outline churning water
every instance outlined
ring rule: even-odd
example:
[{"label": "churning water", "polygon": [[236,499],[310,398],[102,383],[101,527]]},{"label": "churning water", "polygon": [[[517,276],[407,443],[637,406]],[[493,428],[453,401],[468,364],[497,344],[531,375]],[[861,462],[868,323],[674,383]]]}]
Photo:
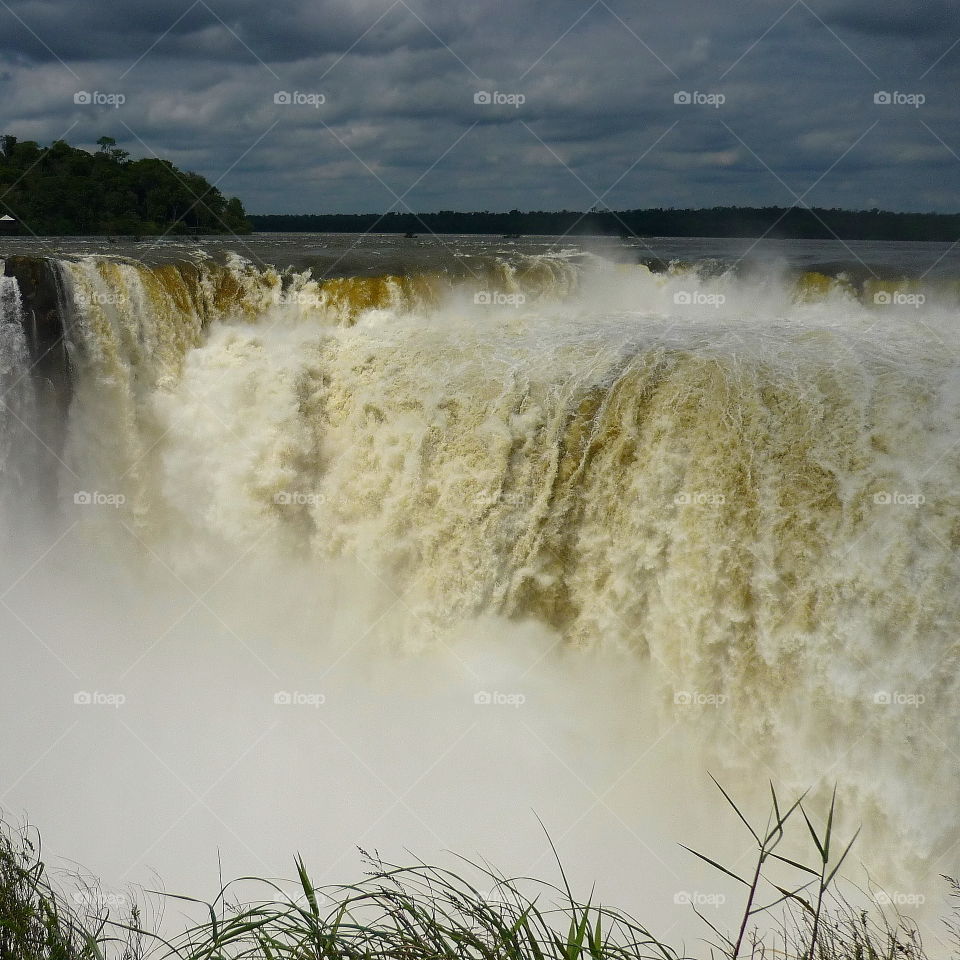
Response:
[{"label": "churning water", "polygon": [[[14,275],[0,279],[0,472],[6,544],[2,559],[5,808],[27,811],[55,849],[115,883],[149,880],[151,867],[175,892],[211,893],[219,850],[226,873],[283,873],[299,849],[323,879],[349,877],[355,843],[402,860],[404,847],[430,860],[444,849],[488,857],[508,870],[550,872],[538,813],[579,881],[648,918],[657,934],[688,922],[683,892],[727,889],[675,846],[678,840],[736,857],[735,826],[708,791],[708,769],[763,820],[767,780],[823,800],[837,783],[845,830],[865,825],[857,852],[878,883],[940,903],[936,877],[960,866],[960,645],[960,371],[957,285],[940,270],[908,280],[861,262],[847,270],[767,260],[748,269],[703,254],[650,269],[635,258],[556,244],[510,250],[449,238],[402,257],[395,241],[367,242],[361,269],[307,268],[305,251],[279,271],[237,254],[150,259],[47,252],[69,356],[69,376],[54,385],[31,373],[32,314]],[[64,424],[52,431],[33,392],[66,392]]]}]

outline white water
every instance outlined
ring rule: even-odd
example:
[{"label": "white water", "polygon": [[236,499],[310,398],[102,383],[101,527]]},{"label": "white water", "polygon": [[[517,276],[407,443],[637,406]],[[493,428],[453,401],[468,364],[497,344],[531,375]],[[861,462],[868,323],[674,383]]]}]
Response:
[{"label": "white water", "polygon": [[[814,807],[837,783],[847,832],[863,821],[862,859],[887,890],[938,899],[937,873],[957,872],[958,698],[960,399],[954,305],[865,307],[840,284],[795,286],[773,271],[761,282],[539,259],[491,275],[504,306],[475,304],[475,288],[364,279],[318,285],[245,267],[178,271],[87,260],[62,265],[72,309],[76,386],[60,477],[62,514],[20,555],[3,557],[7,622],[16,640],[5,698],[30,732],[7,751],[15,788],[8,797],[45,829],[49,843],[115,883],[156,868],[169,889],[196,894],[213,890],[215,849],[225,852],[225,873],[282,873],[298,848],[327,880],[348,876],[355,842],[402,860],[402,847],[429,858],[445,847],[526,872],[549,867],[531,807],[545,820],[577,880],[648,918],[657,933],[690,928],[689,909],[672,903],[678,891],[735,892],[695,866],[676,840],[732,855],[736,836],[716,836],[721,808],[707,789],[706,769],[736,788],[761,820],[768,777],[788,792],[813,787]],[[121,708],[73,705],[76,691],[122,694]],[[475,704],[476,693],[523,696],[522,706]],[[317,706],[274,703],[281,691],[325,699]]]}]

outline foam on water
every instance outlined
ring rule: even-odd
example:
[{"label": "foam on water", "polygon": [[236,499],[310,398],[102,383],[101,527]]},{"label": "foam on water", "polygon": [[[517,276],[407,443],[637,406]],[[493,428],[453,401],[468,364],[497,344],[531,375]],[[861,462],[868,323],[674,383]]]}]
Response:
[{"label": "foam on water", "polygon": [[[922,310],[907,300],[878,305],[841,278],[790,278],[774,268],[753,278],[608,265],[569,253],[512,263],[490,260],[469,284],[433,276],[315,281],[306,273],[261,272],[245,262],[157,267],[92,258],[61,263],[71,315],[75,382],[61,484],[62,510],[95,564],[126,564],[155,589],[157,577],[201,598],[243,559],[259,558],[264,568],[229,591],[238,657],[320,673],[343,656],[363,664],[349,682],[355,694],[381,672],[436,705],[449,692],[495,682],[547,704],[532,726],[561,731],[556,789],[576,783],[578,762],[628,768],[661,741],[675,754],[651,772],[667,784],[659,801],[636,794],[637,808],[661,825],[673,791],[688,790],[695,811],[705,766],[760,794],[767,779],[824,798],[837,781],[848,822],[865,822],[864,857],[885,881],[916,886],[956,867],[958,766],[953,750],[960,732],[957,626],[960,622],[960,377],[952,291],[931,292]],[[128,625],[140,658],[149,658],[162,601],[127,587],[151,629]],[[105,510],[74,503],[78,492],[114,498]],[[511,787],[524,810],[539,788],[524,782]],[[380,708],[398,724],[405,710],[387,695]],[[566,710],[580,682],[595,702]],[[519,763],[506,728],[499,732],[506,762]],[[448,679],[440,663],[459,664],[459,680]],[[620,829],[640,829],[620,806]],[[375,706],[353,728],[377,723]],[[129,664],[116,683],[134,683]],[[192,671],[189,643],[180,670]]]}]

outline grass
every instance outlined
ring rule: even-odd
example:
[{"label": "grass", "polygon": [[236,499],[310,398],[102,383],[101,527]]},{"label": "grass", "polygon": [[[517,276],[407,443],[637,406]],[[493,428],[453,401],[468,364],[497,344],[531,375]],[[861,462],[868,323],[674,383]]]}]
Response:
[{"label": "grass", "polygon": [[[686,960],[686,956],[811,960],[924,960],[926,955],[916,927],[899,915],[855,908],[834,890],[836,878],[855,840],[836,841],[834,797],[819,828],[801,798],[784,806],[771,786],[771,812],[763,828],[750,823],[727,792],[720,791],[757,848],[752,868],[742,875],[700,852],[690,851],[743,890],[742,915],[734,930],[723,931],[702,916],[708,941],[693,956],[659,941],[644,925],[619,910],[574,897],[558,857],[560,885],[527,878],[509,878],[468,860],[460,873],[422,863],[399,867],[364,854],[368,872],[355,884],[317,887],[300,857],[295,860],[297,878],[288,882],[246,877],[225,885],[211,904],[183,896],[157,895],[203,908],[204,919],[169,940],[143,929],[137,904],[115,918],[95,886],[87,885],[79,904],[69,901],[47,875],[37,837],[7,825],[0,834],[0,960],[143,960],[147,958],[283,960]],[[778,852],[788,830],[799,828],[810,848],[810,861],[789,858]],[[252,884],[259,897],[240,899],[239,890]],[[947,929],[960,941],[960,921],[947,921]],[[953,901],[960,904],[960,888],[950,880]],[[466,880],[462,873],[478,876],[485,890]]]},{"label": "grass", "polygon": [[0,960],[105,960],[109,957],[124,960],[139,960],[145,953],[138,906],[133,904],[122,928],[111,922],[109,909],[98,900],[96,887],[88,884],[80,900],[84,907],[66,898],[48,876],[42,857],[39,836],[26,828],[19,831],[4,823],[0,835]]}]

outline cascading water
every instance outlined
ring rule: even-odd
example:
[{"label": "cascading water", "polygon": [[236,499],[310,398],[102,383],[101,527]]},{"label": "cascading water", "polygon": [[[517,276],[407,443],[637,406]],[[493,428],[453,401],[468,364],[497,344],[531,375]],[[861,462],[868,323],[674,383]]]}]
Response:
[{"label": "cascading water", "polygon": [[16,279],[2,275],[4,262],[0,261],[0,386],[0,491],[3,502],[0,512],[0,520],[9,534],[9,523],[16,515],[18,506],[22,508],[26,489],[36,478],[36,438],[33,432],[36,424],[36,400],[26,333],[26,322],[19,289]]},{"label": "cascading water", "polygon": [[[576,674],[593,657],[626,656],[645,677],[642,697],[617,688],[619,714],[657,725],[658,734],[701,743],[719,772],[826,792],[838,781],[842,799],[886,852],[881,868],[923,873],[960,837],[955,746],[960,729],[957,626],[960,622],[960,364],[950,348],[955,307],[948,291],[923,314],[865,305],[843,279],[713,276],[540,257],[512,266],[485,263],[477,280],[353,278],[317,283],[308,275],[255,269],[246,262],[155,267],[92,258],[59,264],[72,321],[74,391],[60,477],[64,511],[102,551],[117,538],[192,590],[250,551],[267,554],[307,585],[342,560],[357,565],[394,597],[382,657],[444,649],[462,630],[537,630],[572,657],[563,668]],[[2,281],[3,379],[25,365],[16,284]],[[96,495],[112,509],[73,510]]]}]

